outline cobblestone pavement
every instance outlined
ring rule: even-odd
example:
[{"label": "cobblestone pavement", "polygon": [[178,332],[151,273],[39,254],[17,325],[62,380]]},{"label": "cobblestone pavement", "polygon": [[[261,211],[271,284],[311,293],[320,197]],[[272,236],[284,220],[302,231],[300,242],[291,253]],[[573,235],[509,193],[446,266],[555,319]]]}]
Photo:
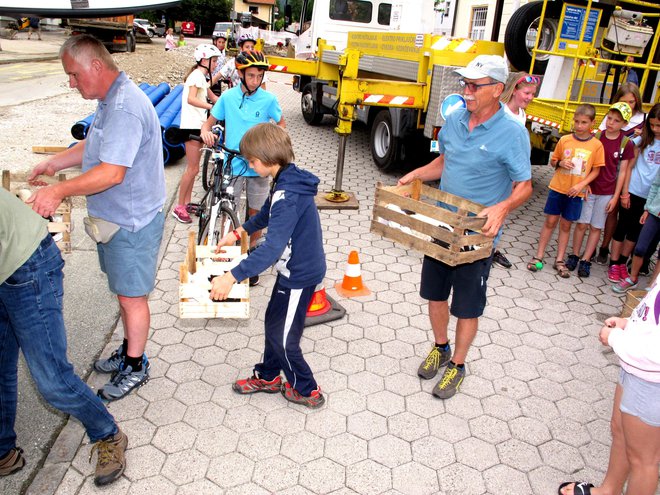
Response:
[{"label": "cobblestone pavement", "polygon": [[[306,329],[302,347],[328,400],[321,411],[290,404],[278,395],[239,396],[231,391],[231,382],[249,374],[263,347],[263,318],[274,276],[268,273],[252,291],[250,320],[178,320],[178,271],[186,246],[188,227],[178,224],[167,244],[152,298],[152,331],[147,348],[152,366],[152,381],[132,395],[108,406],[130,439],[125,476],[102,493],[121,494],[379,494],[555,494],[560,481],[578,479],[600,482],[608,460],[610,411],[618,364],[613,354],[598,343],[599,320],[621,311],[622,299],[611,292],[603,267],[594,265],[591,279],[560,279],[549,266],[534,275],[523,267],[533,252],[540,230],[550,168],[534,167],[535,194],[529,203],[510,217],[500,247],[515,264],[511,271],[495,267],[490,272],[488,305],[468,358],[468,374],[459,394],[445,403],[429,395],[435,381],[421,381],[415,373],[432,340],[425,303],[418,295],[421,256],[368,233],[376,181],[393,184],[396,177],[381,174],[371,161],[366,131],[358,126],[348,141],[344,186],[360,199],[360,211],[321,211],[328,268],[326,283],[329,292],[348,310],[345,319]],[[299,164],[319,175],[326,190],[333,186],[337,139],[329,121],[320,127],[306,126],[299,113],[299,96],[290,89],[287,76],[273,75],[268,87],[280,97]],[[84,494],[98,492],[92,482],[93,464],[88,462],[90,447],[78,422],[69,421],[29,493]],[[372,295],[349,300],[338,297],[332,286],[343,278],[348,252],[359,250],[363,278]],[[116,348],[123,332],[118,328],[106,351]],[[104,377],[92,375],[91,385],[101,386]]]}]

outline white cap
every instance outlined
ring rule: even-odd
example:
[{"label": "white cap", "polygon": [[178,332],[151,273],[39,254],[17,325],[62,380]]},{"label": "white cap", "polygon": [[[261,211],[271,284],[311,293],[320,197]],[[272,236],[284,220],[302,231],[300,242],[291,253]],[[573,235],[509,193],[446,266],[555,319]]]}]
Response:
[{"label": "white cap", "polygon": [[495,55],[479,55],[470,62],[465,68],[458,69],[454,72],[467,79],[479,79],[487,77],[499,82],[506,84],[508,78],[509,72],[507,64],[503,57]]}]

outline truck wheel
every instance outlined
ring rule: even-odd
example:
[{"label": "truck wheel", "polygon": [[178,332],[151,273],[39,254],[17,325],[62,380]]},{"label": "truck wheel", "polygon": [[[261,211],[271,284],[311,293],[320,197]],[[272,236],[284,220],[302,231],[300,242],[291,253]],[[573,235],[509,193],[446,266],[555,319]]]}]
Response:
[{"label": "truck wheel", "polygon": [[[533,50],[538,30],[543,4],[542,0],[524,4],[514,12],[507,25],[504,40],[506,55],[513,66],[520,71],[529,71],[531,64]],[[558,35],[558,22],[562,5],[561,1],[547,2],[546,12],[538,48],[544,50],[551,50]],[[534,74],[544,74],[549,56],[544,54],[536,57],[534,68]]]},{"label": "truck wheel", "polygon": [[135,52],[136,48],[136,39],[134,34],[132,33],[128,33],[127,36],[127,51],[132,53]]},{"label": "truck wheel", "polygon": [[306,84],[302,91],[301,102],[301,109],[303,117],[307,124],[314,126],[320,124],[323,118],[323,113],[319,111],[318,105],[316,101],[313,93],[311,84]]},{"label": "truck wheel", "polygon": [[384,109],[377,114],[372,124],[370,138],[370,148],[373,159],[379,169],[385,172],[392,170],[398,165],[399,152],[402,144],[400,138],[394,136],[392,121],[391,116],[388,110]]}]

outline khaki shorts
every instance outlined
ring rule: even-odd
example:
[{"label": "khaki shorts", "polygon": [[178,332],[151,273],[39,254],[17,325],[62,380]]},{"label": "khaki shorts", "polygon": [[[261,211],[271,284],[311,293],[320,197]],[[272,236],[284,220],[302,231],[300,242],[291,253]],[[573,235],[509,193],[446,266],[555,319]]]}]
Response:
[{"label": "khaki shorts", "polygon": [[268,197],[269,191],[270,177],[248,177],[240,176],[235,179],[233,183],[235,194],[236,196],[243,191],[244,183],[247,179],[246,185],[247,189],[247,199],[249,208],[255,210],[260,210]]}]

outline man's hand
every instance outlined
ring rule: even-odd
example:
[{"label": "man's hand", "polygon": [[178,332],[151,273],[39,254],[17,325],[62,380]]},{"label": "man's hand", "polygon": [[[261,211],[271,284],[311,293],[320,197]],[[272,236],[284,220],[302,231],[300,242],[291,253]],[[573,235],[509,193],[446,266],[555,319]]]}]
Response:
[{"label": "man's hand", "polygon": [[215,301],[221,301],[226,299],[233,285],[237,281],[231,273],[231,272],[227,272],[221,277],[217,277],[213,278],[212,283],[212,287],[210,293],[210,298]]},{"label": "man's hand", "polygon": [[40,162],[35,166],[30,174],[27,179],[29,184],[38,186],[47,184],[44,182],[35,180],[39,175],[43,175],[54,176],[57,171],[54,166],[50,163],[50,159],[47,159]]},{"label": "man's hand", "polygon": [[56,185],[49,186],[38,190],[30,196],[26,202],[27,204],[31,204],[34,211],[43,217],[49,217],[53,215],[61,203],[64,198],[59,192],[59,190],[56,183]]},{"label": "man's hand", "polygon": [[606,206],[606,212],[607,214],[611,213],[616,209],[617,203],[617,199],[614,197],[608,201],[608,202]]},{"label": "man's hand", "polygon": [[484,208],[478,215],[478,217],[486,217],[486,222],[482,228],[482,233],[489,237],[495,237],[503,224],[509,212],[508,206],[503,202],[501,202],[489,207]]},{"label": "man's hand", "polygon": [[400,186],[405,185],[410,183],[416,179],[415,171],[411,171],[402,177],[398,180],[397,185]]}]

